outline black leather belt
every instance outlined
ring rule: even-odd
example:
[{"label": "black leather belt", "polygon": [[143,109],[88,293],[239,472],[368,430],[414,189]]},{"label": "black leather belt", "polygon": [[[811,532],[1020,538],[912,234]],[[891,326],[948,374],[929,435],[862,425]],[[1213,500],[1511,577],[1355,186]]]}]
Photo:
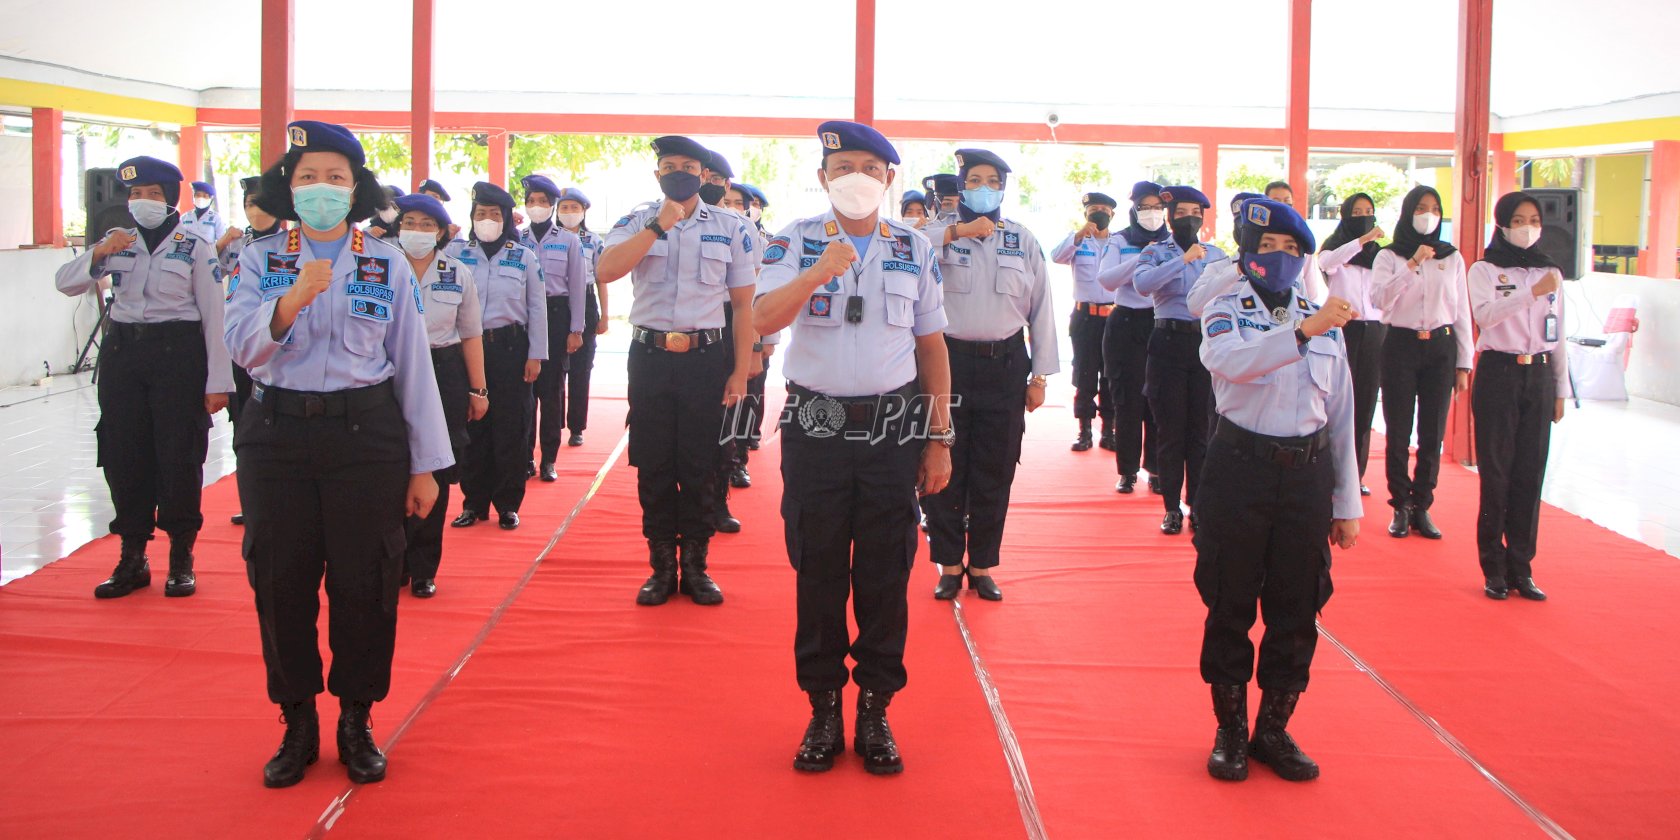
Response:
[{"label": "black leather belt", "polygon": [[1138,318],[1144,318],[1153,319],[1153,309],[1148,307],[1137,308],[1115,305],[1111,313],[1111,317],[1119,317],[1127,319]]},{"label": "black leather belt", "polygon": [[1252,450],[1257,457],[1290,469],[1300,468],[1312,462],[1316,456],[1325,451],[1331,442],[1328,426],[1311,435],[1303,437],[1275,437],[1252,432],[1221,416],[1213,437],[1243,450]]},{"label": "black leather belt", "polygon": [[1200,329],[1196,321],[1180,319],[1159,318],[1154,321],[1155,328],[1173,332],[1192,334],[1199,334]]},{"label": "black leather belt", "polygon": [[431,348],[430,352],[434,365],[459,358],[464,358],[464,352],[461,343],[457,342],[453,344]]},{"label": "black leather belt", "polygon": [[1523,366],[1537,365],[1542,366],[1548,366],[1553,352],[1549,351],[1532,354],[1515,354],[1498,351],[1487,350],[1481,352],[1481,358],[1492,362],[1512,364]]},{"label": "black leather belt", "polygon": [[546,298],[548,306],[552,308],[562,305],[569,305],[569,292],[556,295],[548,295]]},{"label": "black leather belt", "polygon": [[999,341],[971,341],[946,335],[947,346],[951,350],[965,355],[983,358],[997,358],[1009,355],[1024,345],[1022,332],[1018,331],[1012,335]]},{"label": "black leather belt", "polygon": [[197,337],[201,335],[201,321],[174,321],[150,323],[135,323],[111,321],[108,328],[122,341],[140,341],[176,338]]},{"label": "black leather belt", "polygon": [[483,340],[487,343],[492,343],[517,340],[526,338],[527,330],[524,324],[515,323],[483,331]]},{"label": "black leather belt", "polygon": [[396,402],[393,383],[389,379],[374,385],[332,392],[306,392],[254,384],[252,398],[273,412],[298,417],[332,417],[343,416],[349,412],[369,409]]},{"label": "black leather belt", "polygon": [[1448,324],[1429,330],[1420,330],[1403,327],[1391,326],[1391,329],[1398,329],[1403,334],[1409,335],[1421,341],[1425,341],[1433,339],[1452,335],[1452,326]]},{"label": "black leather belt", "polygon": [[884,394],[853,397],[831,397],[790,381],[787,384],[789,394],[796,398],[801,408],[822,401],[837,403],[845,418],[844,425],[838,429],[832,429],[832,434],[842,434],[848,432],[874,432],[877,415],[886,400],[910,399],[920,393],[917,381],[913,380],[898,388]]},{"label": "black leather belt", "polygon": [[637,326],[632,326],[632,337],[634,341],[673,353],[683,353],[693,349],[707,346],[722,341],[723,328],[712,328],[688,332],[678,331],[656,331]]}]

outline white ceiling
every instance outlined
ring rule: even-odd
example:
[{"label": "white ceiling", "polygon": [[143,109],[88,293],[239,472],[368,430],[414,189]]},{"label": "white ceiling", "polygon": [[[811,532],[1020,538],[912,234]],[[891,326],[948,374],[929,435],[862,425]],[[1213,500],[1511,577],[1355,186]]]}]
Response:
[{"label": "white ceiling", "polygon": [[[1014,119],[1020,112],[1071,106],[1087,122],[1129,123],[1142,114],[1197,107],[1275,109],[1284,105],[1287,64],[1287,0],[1225,0],[1096,4],[1079,0],[878,0],[877,113],[886,118],[915,118],[933,102],[947,115],[956,103],[972,120]],[[811,100],[848,99],[854,82],[852,5],[801,0],[638,0],[592,3],[496,3],[438,0],[437,88],[471,97],[474,92],[591,94],[621,101],[616,110],[634,110],[636,95],[780,97]],[[6,25],[0,28],[0,55],[185,89],[254,88],[260,85],[260,1],[252,0],[186,5],[162,0],[6,0]],[[1662,0],[1500,0],[1495,9],[1493,112],[1508,117],[1680,91],[1680,57],[1671,44],[1680,27],[1680,1]],[[1456,106],[1457,0],[1319,0],[1314,9],[1312,101],[1315,108],[1450,112]],[[295,83],[300,90],[400,91],[409,87],[411,4],[403,0],[297,0]]]}]

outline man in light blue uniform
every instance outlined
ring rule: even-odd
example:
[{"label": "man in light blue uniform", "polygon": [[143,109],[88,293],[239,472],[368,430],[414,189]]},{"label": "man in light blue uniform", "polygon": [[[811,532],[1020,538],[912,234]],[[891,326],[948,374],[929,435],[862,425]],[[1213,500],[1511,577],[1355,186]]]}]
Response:
[{"label": "man in light blue uniform", "polygon": [[[566,402],[566,387],[570,356],[582,347],[585,327],[585,296],[590,277],[590,256],[584,252],[580,238],[555,220],[555,208],[562,192],[549,177],[529,174],[520,182],[525,191],[525,214],[530,224],[519,232],[521,244],[537,253],[545,282],[549,346],[555,357],[543,369],[535,383],[535,396],[528,424],[527,453],[536,447],[541,432],[539,478],[546,483],[558,480],[554,464],[560,446]],[[565,356],[554,352],[564,345]]]},{"label": "man in light blue uniform", "polygon": [[[289,126],[290,149],[263,177],[258,201],[278,219],[301,221],[300,227],[251,242],[241,253],[238,284],[227,304],[226,342],[235,362],[248,369],[255,383],[235,435],[238,481],[247,519],[243,553],[255,597],[270,699],[280,705],[288,727],[280,748],[263,770],[269,787],[296,785],[320,749],[315,697],[325,687],[340,699],[338,754],[354,783],[383,780],[387,762],[372,737],[370,711],[389,691],[407,516],[426,516],[439,493],[432,473],[454,462],[430,356],[420,294],[408,261],[398,248],[354,228],[384,201],[358,140],[342,126],[303,120]],[[320,585],[324,575],[328,599],[332,670],[323,687],[317,636]]]},{"label": "man in light blue uniform", "polygon": [[1100,448],[1115,450],[1114,408],[1110,401],[1108,378],[1103,368],[1102,344],[1104,328],[1112,308],[1111,293],[1096,281],[1103,252],[1112,237],[1108,229],[1118,202],[1103,192],[1088,192],[1082,198],[1082,212],[1086,221],[1051,252],[1054,263],[1072,266],[1074,282],[1074,307],[1070,318],[1069,333],[1072,341],[1075,394],[1074,414],[1079,423],[1079,433],[1071,448],[1075,451],[1088,451],[1092,445],[1092,418],[1101,417]]},{"label": "man in light blue uniform", "polygon": [[1001,600],[1002,594],[991,573],[998,564],[1010,493],[1020,456],[1026,414],[1044,402],[1046,376],[1059,371],[1059,351],[1043,249],[1032,233],[1018,222],[1001,217],[1001,204],[1010,168],[997,155],[982,149],[958,149],[955,154],[963,189],[957,223],[933,220],[925,230],[938,255],[948,321],[945,336],[950,361],[952,392],[960,399],[951,412],[957,440],[951,453],[953,468],[950,486],[925,501],[932,562],[942,567],[934,597],[943,600],[956,598],[966,575],[970,586],[983,600]]},{"label": "man in light blue uniform", "polygon": [[[797,573],[796,673],[813,711],[793,767],[808,772],[828,771],[844,748],[840,690],[848,683],[847,654],[856,663],[850,675],[860,689],[854,746],[871,774],[901,773],[903,764],[885,716],[890,699],[905,685],[904,655],[908,615],[906,590],[917,547],[917,495],[943,491],[950,479],[949,371],[937,256],[925,236],[902,222],[880,218],[880,209],[899,154],[877,130],[857,123],[829,120],[818,127],[824,162],[819,174],[833,210],[789,225],[766,245],[753,326],[765,335],[792,326],[784,366],[790,396],[782,417],[783,514],[789,558]],[[848,633],[847,599],[853,599],[857,638]]]},{"label": "man in light blue uniform", "polygon": [[1135,183],[1130,194],[1130,224],[1110,237],[1104,244],[1097,274],[1097,283],[1113,294],[1113,306],[1104,329],[1103,342],[1104,367],[1110,388],[1110,402],[1115,410],[1117,483],[1116,492],[1127,494],[1134,492],[1139,466],[1148,471],[1151,491],[1160,493],[1156,445],[1155,421],[1144,396],[1147,348],[1153,328],[1153,301],[1136,290],[1133,282],[1143,248],[1171,237],[1164,207],[1159,199],[1160,185],[1145,180]]},{"label": "man in light blue uniform", "polygon": [[204,181],[192,181],[191,185],[193,190],[193,201],[194,209],[181,215],[181,227],[185,230],[196,234],[207,243],[219,246],[228,230],[228,226],[215,207],[216,193],[214,184]]},{"label": "man in light blue uniform", "polygon": [[451,241],[445,252],[468,267],[477,283],[481,304],[485,364],[491,407],[483,418],[469,424],[469,444],[462,478],[463,509],[451,525],[466,528],[487,517],[492,504],[497,508],[500,528],[517,529],[527,478],[533,474],[527,426],[531,416],[532,387],[551,354],[545,281],[537,251],[519,242],[519,232],[513,223],[513,199],[504,189],[482,180],[472,187],[473,214],[471,239]]},{"label": "man in light blue uniform", "polygon": [[[736,330],[732,346],[723,342],[726,318],[749,319],[758,249],[745,218],[703,203],[698,194],[708,174],[711,152],[687,137],[665,136],[651,142],[658,163],[654,174],[666,199],[620,218],[606,238],[605,250],[597,263],[597,278],[608,283],[633,275],[632,342],[629,352],[629,461],[637,467],[643,531],[653,572],[637,594],[637,604],[655,607],[680,590],[702,605],[722,604],[722,592],[708,574],[709,544],[713,535],[725,410],[744,396],[753,336],[752,330]],[[677,548],[681,545],[681,577],[679,582]]]},{"label": "man in light blue uniform", "polygon": [[[1162,471],[1161,490],[1165,512],[1160,531],[1171,536],[1182,532],[1184,515],[1180,508],[1180,492],[1185,489],[1184,499],[1194,508],[1211,416],[1211,387],[1206,369],[1197,357],[1202,335],[1186,299],[1207,264],[1226,257],[1216,246],[1199,241],[1203,212],[1211,206],[1205,195],[1190,186],[1164,187],[1159,196],[1168,214],[1172,237],[1144,248],[1132,282],[1138,292],[1152,296],[1155,324],[1149,343],[1144,389],[1157,426],[1157,460]],[[1192,509],[1191,530],[1198,524]]]},{"label": "man in light blue uniform", "polygon": [[212,242],[187,229],[174,209],[182,175],[175,166],[152,157],[126,160],[118,169],[119,180],[129,191],[129,210],[139,227],[113,230],[57,271],[56,287],[68,297],[87,293],[108,277],[113,292],[98,384],[99,422],[95,428],[99,459],[109,487],[115,514],[108,528],[122,540],[119,561],[111,576],[94,590],[97,598],[117,598],[151,584],[146,548],[157,528],[170,535],[170,573],[164,590],[167,596],[191,596],[196,588],[192,551],[203,522],[201,507],[203,468],[213,414],[225,407],[234,383],[227,351],[219,337],[223,321],[223,277]]},{"label": "man in light blue uniform", "polygon": [[[1270,199],[1248,200],[1239,238],[1241,281],[1235,290],[1212,301],[1202,318],[1200,356],[1212,376],[1219,417],[1206,462],[1207,482],[1196,497],[1203,523],[1195,538],[1197,558],[1194,580],[1207,609],[1200,663],[1202,678],[1210,684],[1219,729],[1207,769],[1214,777],[1234,781],[1246,778],[1249,755],[1292,782],[1316,778],[1320,771],[1285,731],[1308,675],[1318,635],[1313,619],[1331,595],[1329,544],[1351,549],[1357,539],[1362,509],[1355,463],[1352,384],[1341,327],[1357,315],[1344,299],[1330,298],[1322,310],[1293,287],[1314,248],[1314,237],[1292,207]],[[1250,636],[1258,601],[1266,626],[1259,652],[1258,682],[1264,693],[1251,742],[1248,738],[1246,691],[1256,660]]]}]

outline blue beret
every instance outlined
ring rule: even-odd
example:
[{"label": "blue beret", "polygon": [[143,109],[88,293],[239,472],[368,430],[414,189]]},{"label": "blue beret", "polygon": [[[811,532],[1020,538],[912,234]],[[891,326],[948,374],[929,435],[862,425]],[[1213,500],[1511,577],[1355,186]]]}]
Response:
[{"label": "blue beret", "polygon": [[1006,177],[1011,171],[1007,164],[995,154],[987,150],[970,148],[957,150],[954,155],[958,166],[958,174],[959,184],[965,179],[969,169],[977,165],[990,165],[996,168],[1001,178],[1006,182]]},{"label": "blue beret", "polygon": [[118,168],[118,178],[124,186],[151,185],[178,186],[183,177],[181,172],[175,165],[153,157],[141,156],[124,161]]},{"label": "blue beret", "polygon": [[574,187],[567,187],[560,191],[555,203],[569,200],[579,202],[586,210],[591,207],[591,203],[585,194],[580,190]]},{"label": "blue beret", "polygon": [[289,151],[304,152],[328,151],[344,154],[355,167],[365,167],[366,161],[365,152],[361,144],[351,132],[343,126],[319,121],[302,120],[290,123],[288,127]]},{"label": "blue beret", "polygon": [[191,181],[192,189],[196,192],[203,192],[216,197],[216,191],[213,183],[202,181]]},{"label": "blue beret", "polygon": [[245,196],[250,196],[260,192],[261,176],[249,176],[241,179],[241,189]]},{"label": "blue beret", "polygon": [[1177,203],[1188,202],[1195,203],[1205,209],[1210,208],[1211,205],[1205,194],[1192,187],[1180,185],[1161,188],[1159,195],[1161,201],[1169,207]]},{"label": "blue beret", "polygon": [[441,197],[443,201],[447,201],[451,200],[448,193],[438,181],[434,180],[428,179],[419,184],[418,191],[423,192],[429,191],[437,193]]},{"label": "blue beret", "polygon": [[433,196],[417,194],[399,196],[394,203],[400,215],[413,211],[419,211],[432,217],[440,227],[447,228],[452,222],[444,206]]},{"label": "blue beret", "polygon": [[383,185],[383,188],[387,191],[389,196],[394,198],[403,196],[407,193],[400,187],[395,185]]},{"label": "blue beret", "polygon": [[521,179],[521,184],[524,190],[527,202],[532,193],[543,193],[548,195],[551,201],[558,202],[561,191],[553,181],[548,177],[536,174],[531,174]]},{"label": "blue beret", "polygon": [[941,173],[934,175],[928,176],[922,180],[923,187],[929,193],[941,196],[955,196],[961,191],[961,181],[955,174]]},{"label": "blue beret", "polygon": [[1235,209],[1239,209],[1243,203],[1249,200],[1257,198],[1264,198],[1261,194],[1250,192],[1240,192],[1231,198],[1231,206]]},{"label": "blue beret", "polygon": [[698,143],[687,137],[672,135],[655,138],[651,143],[651,147],[658,159],[673,155],[679,155],[692,158],[700,162],[704,165],[708,165],[711,159],[711,153]]},{"label": "blue beret", "polygon": [[889,164],[900,164],[900,158],[895,148],[879,131],[867,125],[843,120],[830,120],[819,124],[817,133],[823,147],[825,160],[830,153],[842,151],[862,151],[875,155]]},{"label": "blue beret", "polygon": [[766,208],[770,206],[770,203],[761,189],[754,185],[748,184],[736,184],[736,186],[747,191],[761,206]]},{"label": "blue beret", "polygon": [[714,151],[709,151],[709,158],[707,161],[707,166],[713,173],[721,175],[727,179],[733,179],[735,174],[726,159],[720,154]]},{"label": "blue beret", "polygon": [[505,189],[486,181],[479,181],[472,186],[471,201],[475,204],[494,206],[498,206],[511,210],[515,203],[512,197]]},{"label": "blue beret", "polygon": [[1162,189],[1161,185],[1151,181],[1145,180],[1135,183],[1131,189],[1130,198],[1131,202],[1135,204],[1145,197],[1154,196],[1158,197]]},{"label": "blue beret", "polygon": [[1090,192],[1085,194],[1082,199],[1082,206],[1099,205],[1105,205],[1114,208],[1118,208],[1118,202],[1110,196],[1104,193],[1098,192]]},{"label": "blue beret", "polygon": [[1303,255],[1316,251],[1316,240],[1306,222],[1290,205],[1260,197],[1244,201],[1240,215],[1241,223],[1238,236],[1240,250],[1249,254],[1257,251],[1261,234],[1269,232],[1289,235],[1295,238]]},{"label": "blue beret", "polygon": [[923,205],[925,211],[927,208],[927,198],[922,192],[915,190],[907,190],[903,195],[900,202],[900,212],[902,213],[910,205],[914,203],[918,203]]}]

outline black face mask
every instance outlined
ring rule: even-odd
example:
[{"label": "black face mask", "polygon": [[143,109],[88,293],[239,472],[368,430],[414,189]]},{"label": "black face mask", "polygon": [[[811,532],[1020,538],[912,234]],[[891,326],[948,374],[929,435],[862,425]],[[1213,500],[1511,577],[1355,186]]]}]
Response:
[{"label": "black face mask", "polygon": [[1375,226],[1375,216],[1356,216],[1349,218],[1348,225],[1353,233],[1358,236],[1362,236],[1366,233],[1370,232]]},{"label": "black face mask", "polygon": [[1098,211],[1090,214],[1088,218],[1090,222],[1094,224],[1100,232],[1107,230],[1112,218],[1108,212]]},{"label": "black face mask", "polygon": [[1202,217],[1192,216],[1186,216],[1171,219],[1170,223],[1175,241],[1185,252],[1198,243],[1198,234],[1203,222]]},{"label": "black face mask", "polygon": [[722,185],[712,184],[707,183],[699,187],[698,194],[702,202],[716,207],[726,193],[726,187]]},{"label": "black face mask", "polygon": [[700,190],[701,184],[700,177],[696,174],[679,171],[675,171],[664,175],[659,178],[660,187],[663,194],[674,201],[683,202],[694,196]]}]

